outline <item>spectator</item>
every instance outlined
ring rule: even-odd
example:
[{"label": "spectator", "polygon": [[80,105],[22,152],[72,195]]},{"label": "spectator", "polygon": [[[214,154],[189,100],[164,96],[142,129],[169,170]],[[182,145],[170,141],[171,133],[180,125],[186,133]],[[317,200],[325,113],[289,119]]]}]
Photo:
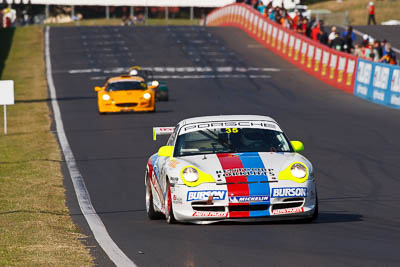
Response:
[{"label": "spectator", "polygon": [[328,45],[328,35],[324,29],[324,26],[320,26],[320,30],[318,35],[318,39],[321,44]]},{"label": "spectator", "polygon": [[342,38],[344,39],[345,43],[345,51],[348,53],[352,53],[353,48],[354,50],[353,42],[356,38],[351,26],[349,26],[342,34]]},{"label": "spectator", "polygon": [[276,7],[275,10],[275,21],[280,24],[281,22],[281,13],[279,7]]},{"label": "spectator", "polygon": [[369,47],[369,43],[368,39],[369,41],[369,36],[366,34],[364,34],[363,37],[363,39],[361,43],[362,45],[363,46],[368,48]]},{"label": "spectator", "polygon": [[313,30],[314,25],[316,22],[316,21],[315,17],[312,17],[310,21],[308,21],[306,28],[305,36],[306,34],[306,36],[311,38],[312,28]]},{"label": "spectator", "polygon": [[385,55],[378,61],[381,62],[390,64],[395,65],[397,64],[396,55],[392,49],[390,43],[386,43],[384,50],[386,51]]},{"label": "spectator", "polygon": [[376,25],[375,16],[375,9],[374,4],[371,0],[371,2],[369,2],[368,11],[369,15],[368,16],[368,25],[370,25],[371,21]]},{"label": "spectator", "polygon": [[121,26],[127,26],[128,24],[128,20],[126,16],[124,15],[123,14],[121,22]]},{"label": "spectator", "polygon": [[311,37],[314,41],[318,41],[318,35],[320,31],[320,21],[319,23],[318,21],[316,26],[312,28],[311,33]]},{"label": "spectator", "polygon": [[272,8],[268,10],[269,14],[268,17],[270,20],[275,21],[275,13],[273,8]]},{"label": "spectator", "polygon": [[265,14],[266,7],[262,1],[258,1],[257,4],[258,5],[257,8],[259,12],[263,15]]},{"label": "spectator", "polygon": [[300,27],[299,32],[301,34],[306,35],[307,28],[308,22],[308,21],[307,17],[304,17],[303,20],[302,24],[298,26]]},{"label": "spectator", "polygon": [[361,45],[360,44],[356,44],[354,49],[353,54],[354,55],[358,57],[362,57],[363,56],[362,53]]},{"label": "spectator", "polygon": [[375,40],[374,45],[374,52],[377,58],[377,62],[383,55],[382,51],[381,42],[379,40]]},{"label": "spectator", "polygon": [[377,49],[375,44],[380,42],[378,41],[376,41],[372,38],[371,37],[369,41],[370,43],[370,60],[375,61],[373,62],[378,62],[380,58],[379,56],[379,52],[378,49]]},{"label": "spectator", "polygon": [[382,53],[382,55],[383,57],[386,53],[385,47],[387,43],[387,41],[385,38],[381,43],[381,47],[382,51],[381,49]]},{"label": "spectator", "polygon": [[293,29],[297,29],[297,24],[298,26],[300,16],[298,11],[299,10],[295,9],[295,15],[293,19],[293,23],[292,25]]},{"label": "spectator", "polygon": [[328,44],[331,48],[332,47],[331,44],[331,42],[335,39],[336,31],[337,30],[335,26],[334,25],[331,29],[331,31],[328,37]]},{"label": "spectator", "polygon": [[335,38],[331,43],[332,48],[339,51],[344,51],[344,44],[345,44],[343,39],[339,36],[339,33],[335,33]]}]

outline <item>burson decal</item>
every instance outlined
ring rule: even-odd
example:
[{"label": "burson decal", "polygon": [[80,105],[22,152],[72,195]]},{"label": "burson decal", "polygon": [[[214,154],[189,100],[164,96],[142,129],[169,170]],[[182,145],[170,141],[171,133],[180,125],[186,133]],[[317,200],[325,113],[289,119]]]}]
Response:
[{"label": "burson decal", "polygon": [[284,188],[273,188],[272,191],[271,196],[272,198],[291,197],[306,197],[307,195],[307,188],[303,187],[288,187]]}]

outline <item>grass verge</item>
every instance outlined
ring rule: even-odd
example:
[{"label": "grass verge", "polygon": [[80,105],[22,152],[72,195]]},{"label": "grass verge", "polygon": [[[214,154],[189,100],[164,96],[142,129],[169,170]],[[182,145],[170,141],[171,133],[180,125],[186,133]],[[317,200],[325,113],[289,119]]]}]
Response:
[{"label": "grass verge", "polygon": [[3,43],[4,38],[12,38],[11,48],[7,58],[0,79],[5,80],[14,80],[15,86],[15,105],[7,106],[8,124],[8,134],[4,135],[2,118],[0,120],[0,185],[0,266],[93,266],[93,260],[88,250],[79,240],[86,238],[79,231],[72,221],[65,203],[65,190],[63,184],[63,178],[60,167],[61,153],[55,136],[50,130],[51,121],[48,100],[43,50],[43,28],[36,26],[15,29],[13,36],[8,34],[4,30],[0,30],[0,39]]},{"label": "grass verge", "polygon": [[[367,25],[368,19],[368,5],[371,0],[344,0],[340,3],[336,0],[328,1],[310,5],[307,7],[310,9],[327,9],[333,12],[340,12],[349,11],[350,25]],[[400,14],[399,12],[400,4],[398,0],[376,0],[378,1],[373,1],[375,6],[375,18],[378,25],[382,22],[390,20],[400,20]]]}]

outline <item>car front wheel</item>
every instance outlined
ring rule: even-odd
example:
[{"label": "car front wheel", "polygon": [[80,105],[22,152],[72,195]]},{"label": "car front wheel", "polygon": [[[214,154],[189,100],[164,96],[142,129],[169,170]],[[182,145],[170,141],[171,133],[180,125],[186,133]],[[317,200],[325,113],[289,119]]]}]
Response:
[{"label": "car front wheel", "polygon": [[159,219],[160,217],[160,213],[156,211],[155,211],[153,203],[153,198],[152,194],[150,181],[147,173],[146,175],[146,179],[145,188],[146,192],[145,193],[146,211],[149,218],[149,219],[154,220]]},{"label": "car front wheel", "polygon": [[176,220],[173,213],[173,206],[171,194],[171,186],[169,181],[167,177],[166,187],[167,191],[167,196],[165,206],[165,215],[167,223],[172,224],[176,223]]}]

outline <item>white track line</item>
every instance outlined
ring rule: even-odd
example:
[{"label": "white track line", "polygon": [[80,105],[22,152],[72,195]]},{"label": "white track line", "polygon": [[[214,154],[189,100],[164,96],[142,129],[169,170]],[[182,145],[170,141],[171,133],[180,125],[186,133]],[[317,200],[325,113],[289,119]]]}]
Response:
[{"label": "white track line", "polygon": [[[226,75],[220,74],[222,75],[154,75],[153,78],[156,79],[218,79],[249,79],[247,78],[256,79],[268,79],[272,77],[273,76],[267,75],[254,75],[234,74],[224,74]],[[104,76],[94,76],[96,77],[91,77],[90,80],[105,80],[110,77]]]},{"label": "white track line", "polygon": [[[245,73],[253,71],[254,72],[278,72],[282,69],[267,67],[247,67],[249,68],[242,67],[238,67],[226,66],[224,67],[164,67],[142,67],[143,70],[150,70],[159,73],[165,73],[163,72],[172,73],[205,73],[210,72],[227,73],[238,72]],[[128,73],[129,68],[123,67],[114,67],[116,68],[104,69],[97,68],[85,69],[78,69],[68,70],[69,75],[70,74],[96,73],[103,73],[107,74],[118,73]]]},{"label": "white track line", "polygon": [[81,210],[96,240],[116,266],[136,266],[134,262],[125,255],[121,249],[117,246],[108,233],[105,226],[96,212],[91,202],[90,197],[81,174],[76,163],[73,153],[69,145],[64,129],[59,106],[57,101],[55,88],[52,73],[49,44],[50,41],[49,36],[49,27],[46,27],[45,36],[45,49],[46,69],[46,73],[51,100],[56,126],[57,133],[65,159]]}]

